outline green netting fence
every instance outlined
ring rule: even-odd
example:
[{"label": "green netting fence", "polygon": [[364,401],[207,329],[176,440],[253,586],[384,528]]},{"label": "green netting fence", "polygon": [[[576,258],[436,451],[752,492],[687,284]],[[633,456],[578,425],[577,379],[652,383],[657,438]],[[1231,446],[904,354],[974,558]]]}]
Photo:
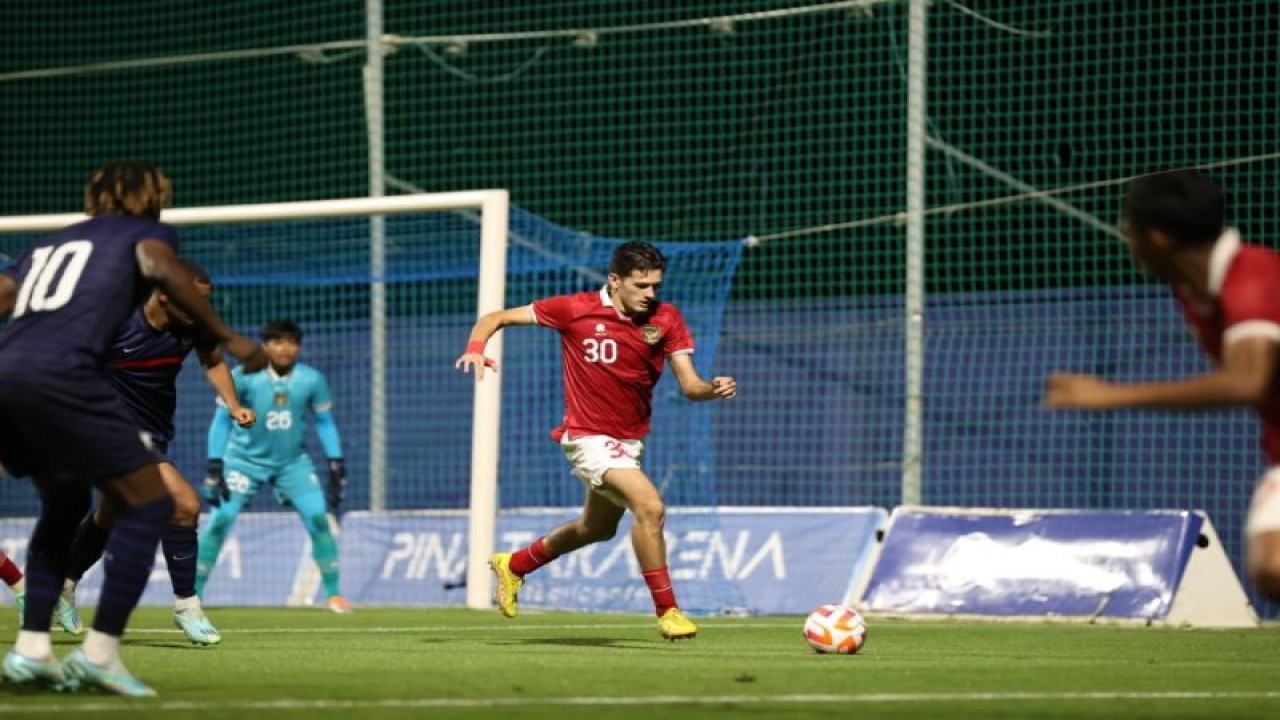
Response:
[{"label": "green netting fence", "polygon": [[[0,57],[0,155],[5,163],[0,215],[76,210],[80,184],[93,166],[118,157],[152,158],[174,177],[179,205],[196,206],[364,196],[372,185],[394,192],[507,187],[515,204],[560,226],[596,236],[673,242],[758,239],[742,256],[723,315],[715,369],[739,376],[743,396],[712,414],[716,498],[725,505],[896,504],[903,499],[903,471],[919,450],[922,501],[935,504],[1091,508],[1204,507],[1213,515],[1238,567],[1244,509],[1261,462],[1247,413],[1048,415],[1037,407],[1045,372],[1063,368],[1138,380],[1196,372],[1205,366],[1164,292],[1134,273],[1113,231],[1123,182],[1136,174],[1176,166],[1204,167],[1228,187],[1231,220],[1251,240],[1274,244],[1280,149],[1280,4],[1258,1],[1157,2],[942,0],[928,4],[924,65],[911,67],[908,1],[829,2],[372,3],[158,3],[129,0],[116,3],[6,3]],[[923,307],[921,415],[907,411],[908,145],[908,77],[924,78]],[[330,309],[345,296],[320,293],[277,302],[297,313]],[[381,63],[367,60],[369,17],[381,23]],[[269,308],[236,308],[248,331]],[[921,445],[904,444],[904,429],[917,422]]]}]

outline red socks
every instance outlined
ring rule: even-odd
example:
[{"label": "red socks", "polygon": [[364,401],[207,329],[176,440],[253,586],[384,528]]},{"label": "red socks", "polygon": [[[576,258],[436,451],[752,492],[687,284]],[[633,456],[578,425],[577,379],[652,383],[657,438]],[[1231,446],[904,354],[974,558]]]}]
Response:
[{"label": "red socks", "polygon": [[546,549],[544,543],[545,538],[540,538],[530,545],[512,554],[509,566],[512,572],[519,576],[523,576],[543,566],[555,559]]},{"label": "red socks", "polygon": [[12,586],[23,578],[23,572],[5,555],[0,552],[0,579],[7,585]]},{"label": "red socks", "polygon": [[663,567],[659,569],[644,571],[643,576],[652,596],[654,602],[656,616],[661,617],[671,608],[678,607],[667,568]]},{"label": "red socks", "polygon": [[[656,615],[661,618],[670,608],[678,607],[667,567],[642,572],[653,599]],[[513,553],[509,565],[510,571],[519,576],[523,576],[549,563],[556,558],[545,549],[545,537],[537,540],[528,546]]]}]

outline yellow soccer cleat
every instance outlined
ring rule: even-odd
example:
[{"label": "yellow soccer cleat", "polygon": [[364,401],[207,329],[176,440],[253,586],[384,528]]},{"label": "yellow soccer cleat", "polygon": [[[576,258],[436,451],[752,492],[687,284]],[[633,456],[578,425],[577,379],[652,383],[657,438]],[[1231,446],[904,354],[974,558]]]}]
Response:
[{"label": "yellow soccer cleat", "polygon": [[670,608],[658,620],[659,631],[664,638],[668,640],[688,639],[696,636],[698,628],[679,608]]},{"label": "yellow soccer cleat", "polygon": [[495,598],[499,609],[502,615],[509,618],[517,616],[518,611],[518,594],[523,584],[523,578],[510,570],[511,553],[496,553],[491,556],[490,565],[496,579]]}]

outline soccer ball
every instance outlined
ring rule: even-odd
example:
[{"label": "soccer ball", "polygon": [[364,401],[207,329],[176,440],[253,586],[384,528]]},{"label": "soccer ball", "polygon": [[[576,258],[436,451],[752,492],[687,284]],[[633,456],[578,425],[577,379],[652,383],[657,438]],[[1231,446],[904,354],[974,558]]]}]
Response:
[{"label": "soccer ball", "polygon": [[809,614],[804,624],[804,635],[809,645],[817,652],[827,654],[856,654],[864,646],[868,631],[864,618],[857,610],[843,605],[829,604],[818,607]]}]

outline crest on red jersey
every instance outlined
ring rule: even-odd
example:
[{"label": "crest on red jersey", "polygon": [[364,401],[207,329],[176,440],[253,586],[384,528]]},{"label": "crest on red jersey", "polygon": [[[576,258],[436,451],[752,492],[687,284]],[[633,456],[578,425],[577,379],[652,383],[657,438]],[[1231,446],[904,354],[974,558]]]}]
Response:
[{"label": "crest on red jersey", "polygon": [[662,336],[662,332],[659,327],[651,325],[647,325],[642,327],[642,330],[645,342],[650,345],[658,343]]}]

